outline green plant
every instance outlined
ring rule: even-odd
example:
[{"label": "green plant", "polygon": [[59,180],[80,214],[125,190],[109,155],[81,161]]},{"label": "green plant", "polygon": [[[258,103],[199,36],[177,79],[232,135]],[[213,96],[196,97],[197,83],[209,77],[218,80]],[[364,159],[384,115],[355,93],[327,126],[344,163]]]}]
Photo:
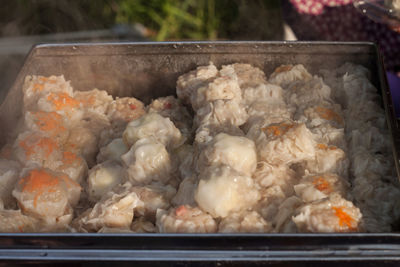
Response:
[{"label": "green plant", "polygon": [[154,32],[153,38],[157,41],[173,39],[195,39],[199,40],[204,39],[213,40],[219,38],[219,29],[223,19],[234,17],[237,12],[237,6],[234,2],[226,0],[185,0],[181,1],[167,0],[120,0],[116,2],[118,6],[116,19],[117,23],[127,23],[138,22],[144,25]]}]

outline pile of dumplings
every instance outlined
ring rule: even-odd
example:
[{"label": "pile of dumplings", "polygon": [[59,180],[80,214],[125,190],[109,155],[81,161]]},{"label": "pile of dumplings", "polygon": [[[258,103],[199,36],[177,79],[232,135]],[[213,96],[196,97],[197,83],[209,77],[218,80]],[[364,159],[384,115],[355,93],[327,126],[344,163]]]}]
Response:
[{"label": "pile of dumplings", "polygon": [[177,81],[176,96],[159,97],[147,105],[132,97],[115,98],[103,90],[74,91],[69,82],[62,76],[26,76],[23,88],[23,118],[16,130],[0,151],[0,232],[77,232],[168,233],[341,232],[392,232],[400,216],[400,191],[391,155],[391,145],[377,91],[370,82],[368,70],[361,66],[347,63],[335,70],[321,70],[319,75],[311,75],[303,65],[285,65],[278,67],[268,78],[262,70],[248,64],[234,64],[217,67],[212,62],[180,76]]}]

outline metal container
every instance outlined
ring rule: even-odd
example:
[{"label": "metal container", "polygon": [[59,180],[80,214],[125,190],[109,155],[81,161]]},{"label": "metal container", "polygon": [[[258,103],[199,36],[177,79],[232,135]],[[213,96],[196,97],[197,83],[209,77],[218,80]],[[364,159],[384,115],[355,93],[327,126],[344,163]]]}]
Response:
[{"label": "metal container", "polygon": [[[26,75],[64,75],[71,83],[75,90],[89,90],[95,88],[107,91],[115,96],[134,96],[147,103],[153,98],[175,94],[175,84],[178,76],[210,61],[219,66],[236,62],[249,63],[264,70],[268,76],[278,65],[301,63],[312,73],[317,73],[321,69],[336,68],[346,62],[351,62],[365,66],[372,72],[371,80],[382,96],[382,104],[385,108],[388,125],[394,142],[393,149],[397,170],[400,139],[398,123],[395,116],[390,93],[387,84],[382,60],[374,43],[302,42],[180,42],[178,43],[119,43],[97,44],[39,45],[33,48],[6,99],[0,107],[0,140],[4,143],[12,134],[21,115],[22,92],[21,88]],[[377,262],[395,264],[400,260],[400,234],[395,233],[379,234],[177,234],[74,234],[47,233],[49,234],[0,234],[0,260],[47,263],[55,261],[75,262],[80,261],[115,262],[135,261],[143,263],[156,262],[160,264],[178,263],[185,265],[190,263],[200,265],[208,263],[247,265],[267,262],[271,264],[284,263],[304,266],[312,262],[324,262],[328,265],[335,264],[340,260],[342,264],[366,266],[366,262],[373,263]]]}]

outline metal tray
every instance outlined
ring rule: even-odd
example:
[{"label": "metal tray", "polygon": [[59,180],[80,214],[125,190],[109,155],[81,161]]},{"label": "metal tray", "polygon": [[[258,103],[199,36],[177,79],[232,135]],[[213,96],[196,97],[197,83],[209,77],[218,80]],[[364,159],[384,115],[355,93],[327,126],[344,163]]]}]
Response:
[{"label": "metal tray", "polygon": [[[373,83],[382,96],[382,104],[385,108],[388,126],[392,134],[394,157],[398,171],[398,154],[400,141],[399,128],[394,112],[381,57],[376,46],[372,43],[304,42],[176,42],[172,43],[115,43],[99,44],[37,45],[30,52],[21,71],[0,108],[0,145],[10,138],[21,116],[22,92],[21,88],[25,76],[30,74],[43,75],[64,75],[66,79],[70,80],[75,90],[88,90],[95,88],[106,90],[115,96],[134,96],[148,103],[153,98],[174,94],[176,80],[178,76],[210,61],[219,66],[236,62],[249,63],[261,68],[268,74],[281,64],[302,63],[312,73],[317,73],[322,68],[335,68],[346,62],[360,64],[370,69]],[[395,233],[379,234],[178,234],[51,234],[0,234],[0,260],[11,262],[22,260],[26,263],[59,261],[78,262],[82,261],[115,262],[135,261],[143,263],[157,261],[159,265],[173,262],[181,264],[215,262],[222,264],[245,264],[267,262],[271,264],[295,262],[303,266],[311,262],[325,262],[329,264],[339,261],[345,264],[365,266],[365,261],[395,264],[400,260],[400,234]]]}]

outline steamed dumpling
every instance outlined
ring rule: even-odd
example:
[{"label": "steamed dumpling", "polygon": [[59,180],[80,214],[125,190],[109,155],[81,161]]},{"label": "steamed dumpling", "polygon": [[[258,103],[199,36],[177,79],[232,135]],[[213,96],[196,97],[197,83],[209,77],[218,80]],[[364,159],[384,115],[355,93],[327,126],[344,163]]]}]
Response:
[{"label": "steamed dumpling", "polygon": [[186,104],[190,104],[190,96],[197,91],[199,87],[203,86],[213,80],[218,74],[218,70],[214,64],[212,62],[207,66],[200,66],[196,69],[182,75],[178,77],[177,84],[177,88],[176,90],[178,98],[182,100]]},{"label": "steamed dumpling", "polygon": [[157,113],[164,117],[169,118],[180,131],[186,140],[190,139],[192,134],[192,127],[193,119],[188,110],[181,102],[181,101],[173,96],[169,96],[165,97],[161,97],[154,100],[147,106],[148,113]]},{"label": "steamed dumpling", "polygon": [[242,175],[230,167],[223,165],[219,165],[215,166],[212,166],[199,175],[200,180],[198,186],[195,192],[195,199],[200,208],[209,213],[214,217],[226,217],[231,212],[235,212],[244,210],[256,203],[259,199],[260,195],[251,177]]},{"label": "steamed dumpling", "polygon": [[163,117],[157,113],[148,113],[138,119],[131,121],[127,126],[123,134],[123,139],[126,145],[130,147],[136,143],[139,139],[146,138],[152,138],[165,146],[173,148],[181,145],[184,141],[182,136],[179,130],[175,126],[169,118]]},{"label": "steamed dumpling", "polygon": [[125,180],[125,170],[122,165],[118,162],[112,160],[108,160],[95,166],[89,171],[87,185],[88,183],[88,190],[89,198],[93,201],[98,201],[101,197],[112,189],[112,188],[121,183]]},{"label": "steamed dumpling", "polygon": [[105,113],[109,105],[113,99],[114,98],[110,95],[104,90],[92,89],[93,90],[83,91],[75,91],[73,96],[76,101],[80,102],[81,106],[85,113],[89,114],[96,113],[100,115],[105,115]]},{"label": "steamed dumpling", "polygon": [[103,196],[102,201],[97,202],[94,207],[86,211],[73,221],[74,228],[81,232],[96,232],[104,227],[116,229],[115,231],[119,231],[119,229],[129,229],[134,216],[134,208],[141,204],[142,204],[139,198],[135,192],[125,191],[119,194],[111,192]]},{"label": "steamed dumpling", "polygon": [[25,77],[24,83],[22,88],[24,95],[23,102],[24,100],[24,107],[28,110],[37,110],[37,104],[39,99],[44,96],[51,92],[55,93],[56,92],[64,93],[67,95],[72,96],[73,92],[73,88],[71,86],[69,81],[66,81],[63,75],[59,76],[52,76],[48,77],[32,75],[29,75]]},{"label": "steamed dumpling", "polygon": [[157,141],[150,139],[141,139],[135,143],[127,153],[121,156],[122,160],[127,167],[128,177],[133,184],[148,184],[153,181],[159,181],[165,184],[171,177],[171,175],[174,168],[169,155],[164,145]]},{"label": "steamed dumpling", "polygon": [[196,207],[192,207],[187,205],[183,205],[178,207],[173,208],[168,211],[160,209],[157,210],[157,225],[159,232],[164,233],[211,233],[216,232],[217,228],[217,223],[211,216],[200,209]]},{"label": "steamed dumpling", "polygon": [[293,220],[300,232],[355,232],[360,231],[359,225],[362,215],[359,209],[351,202],[344,199],[336,194],[332,194],[329,198],[303,205],[298,211],[298,214],[293,217]]},{"label": "steamed dumpling", "polygon": [[312,77],[312,76],[305,68],[302,64],[297,64],[299,65],[283,65],[276,68],[269,78],[268,82],[279,85],[285,88],[286,87],[290,84],[296,81],[309,81]]},{"label": "steamed dumpling", "polygon": [[260,233],[271,232],[272,228],[271,224],[267,222],[255,211],[246,211],[239,213],[232,213],[226,217],[221,220],[218,227],[218,232],[227,233],[235,233],[239,232],[246,233]]},{"label": "steamed dumpling", "polygon": [[306,161],[305,164],[305,168],[311,173],[322,173],[331,172],[336,173],[340,175],[347,176],[348,166],[348,160],[346,159],[345,152],[339,148],[335,146],[330,146],[323,144],[319,143],[316,147],[315,153],[315,157]]},{"label": "steamed dumpling", "polygon": [[289,121],[282,121],[284,122],[267,125],[259,124],[261,125],[254,125],[248,132],[247,137],[255,141],[257,148],[258,156],[263,160],[271,164],[276,165],[294,163],[313,158],[315,155],[315,142],[311,133],[303,123],[296,123]]},{"label": "steamed dumpling", "polygon": [[305,202],[310,202],[318,200],[323,199],[334,193],[340,194],[341,196],[346,198],[348,194],[348,190],[350,186],[348,182],[339,176],[335,174],[331,173],[323,173],[325,174],[313,175],[308,175],[302,178],[297,185],[294,186],[294,189],[297,195]]},{"label": "steamed dumpling", "polygon": [[8,210],[0,209],[0,233],[24,233],[37,232],[41,230],[40,224],[39,224],[38,220],[33,217],[22,214],[20,210]]},{"label": "steamed dumpling", "polygon": [[143,103],[137,99],[133,97],[124,97],[122,98],[118,98],[110,102],[107,108],[106,114],[112,124],[125,125],[129,122],[133,120],[137,119],[145,114],[145,109]]},{"label": "steamed dumpling", "polygon": [[198,88],[190,97],[191,103],[194,110],[197,111],[208,103],[213,102],[219,100],[223,100],[227,101],[229,100],[242,101],[242,92],[238,83],[236,75],[231,76],[225,75],[227,76],[221,76],[216,78],[211,82],[206,85]]},{"label": "steamed dumpling", "polygon": [[218,164],[222,164],[227,165],[238,172],[248,176],[252,174],[256,168],[257,160],[256,148],[254,142],[246,137],[232,136],[224,133],[220,133],[214,137],[211,143],[202,151],[198,160],[197,167],[199,171],[211,165]]},{"label": "steamed dumpling", "polygon": [[99,153],[97,156],[97,162],[100,163],[107,160],[112,160],[119,161],[121,160],[121,156],[129,151],[129,149],[124,143],[122,138],[117,138],[113,140],[110,143],[105,146],[101,148]]},{"label": "steamed dumpling", "polygon": [[248,88],[253,88],[258,86],[258,85],[267,83],[266,78],[264,72],[260,69],[249,64],[237,63],[232,64],[228,65],[223,65],[220,71],[220,74],[224,76],[231,76],[236,75],[239,85],[242,90]]},{"label": "steamed dumpling", "polygon": [[60,145],[55,139],[48,137],[44,135],[39,132],[35,132],[27,131],[28,132],[21,133],[16,140],[14,145],[15,153],[16,158],[23,164],[28,165],[37,165],[54,170],[61,164],[62,160],[62,154],[61,150]]},{"label": "steamed dumpling", "polygon": [[21,177],[14,190],[12,193],[17,200],[19,205],[25,214],[32,216],[46,222],[48,224],[58,224],[63,216],[67,216],[66,223],[68,223],[72,218],[72,209],[78,202],[80,197],[81,189],[80,185],[73,181],[66,175],[62,173],[52,171],[48,169],[37,168],[35,169],[27,169],[23,170]]}]

